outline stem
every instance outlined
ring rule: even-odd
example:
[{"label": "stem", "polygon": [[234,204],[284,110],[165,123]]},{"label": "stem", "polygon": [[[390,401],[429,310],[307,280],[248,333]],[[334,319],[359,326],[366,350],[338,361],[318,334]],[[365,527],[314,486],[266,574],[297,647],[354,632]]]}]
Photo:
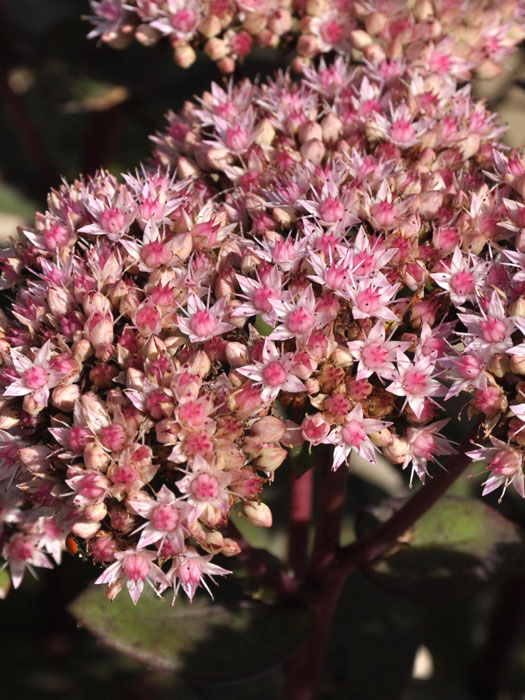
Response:
[{"label": "stem", "polygon": [[311,601],[311,608],[314,615],[313,625],[305,645],[301,648],[300,652],[289,661],[286,667],[286,673],[285,694],[286,700],[314,700],[318,697],[324,666],[324,660],[334,617],[341,592],[347,579],[346,571],[341,570],[332,570],[332,574],[327,576],[315,599]]},{"label": "stem", "polygon": [[288,549],[289,563],[295,574],[299,578],[305,574],[307,568],[308,552],[308,536],[312,510],[312,502],[314,469],[310,469],[299,477],[295,475],[293,468],[290,468],[290,515]]},{"label": "stem", "polygon": [[351,573],[359,566],[370,562],[385,552],[392,543],[407,530],[435,504],[461,474],[472,460],[465,454],[470,445],[471,439],[480,425],[478,420],[467,437],[462,441],[458,453],[448,460],[446,469],[439,472],[422,487],[390,518],[370,534],[343,548],[338,553],[336,565]]},{"label": "stem", "polygon": [[322,464],[320,471],[320,502],[318,506],[317,526],[311,565],[311,574],[321,571],[329,564],[338,548],[343,508],[345,500],[348,471],[344,466],[333,472],[329,464]]}]

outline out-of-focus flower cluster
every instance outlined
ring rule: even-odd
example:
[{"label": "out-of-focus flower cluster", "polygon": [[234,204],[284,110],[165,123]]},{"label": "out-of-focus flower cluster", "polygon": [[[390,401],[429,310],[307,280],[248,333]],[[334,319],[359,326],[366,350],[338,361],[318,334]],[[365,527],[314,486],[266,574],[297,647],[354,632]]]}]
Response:
[{"label": "out-of-focus flower cluster", "polygon": [[147,581],[158,591],[183,589],[190,598],[206,577],[228,573],[210,560],[214,554],[236,555],[240,547],[223,531],[233,508],[255,525],[270,526],[272,513],[259,496],[292,447],[333,449],[333,469],[342,468],[354,451],[374,463],[378,452],[424,481],[430,464],[455,451],[446,430],[449,399],[484,417],[487,440],[471,456],[488,464],[484,493],[512,485],[523,496],[523,450],[525,435],[525,157],[503,146],[494,116],[448,73],[430,73],[399,60],[358,68],[340,58],[330,65],[307,70],[299,83],[282,73],[265,85],[214,86],[198,103],[188,103],[180,115],[169,114],[167,131],[154,137],[156,169],[117,177],[103,172],[50,192],[47,212],[36,215],[34,229],[22,230],[22,242],[0,254],[3,285],[13,301],[1,317],[0,513],[2,553],[18,586],[25,569],[59,563],[65,537],[71,533],[85,541],[88,554],[105,569],[97,582],[108,584],[111,599],[126,585],[135,603]]},{"label": "out-of-focus flower cluster", "polygon": [[416,0],[370,0],[366,2],[345,0],[91,0],[93,15],[89,17],[94,27],[88,37],[96,37],[116,48],[125,48],[134,38],[147,47],[166,37],[173,47],[176,62],[183,67],[191,65],[196,57],[196,49],[203,49],[224,73],[231,73],[239,59],[247,55],[254,44],[274,49],[281,43],[295,47],[298,54],[293,66],[300,71],[317,55],[332,52],[363,59],[375,65],[385,59],[394,60],[404,59],[426,69],[446,72],[467,79],[475,69],[483,78],[497,75],[505,58],[524,37],[524,0]]}]

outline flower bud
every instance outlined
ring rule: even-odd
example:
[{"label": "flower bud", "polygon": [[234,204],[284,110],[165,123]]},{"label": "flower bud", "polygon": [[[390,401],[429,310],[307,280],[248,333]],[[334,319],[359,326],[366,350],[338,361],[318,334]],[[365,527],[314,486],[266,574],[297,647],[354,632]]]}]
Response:
[{"label": "flower bud", "polygon": [[373,444],[381,448],[388,447],[392,447],[394,443],[394,438],[388,428],[384,428],[380,431],[375,433],[370,433],[369,437]]},{"label": "flower bud", "polygon": [[99,445],[90,441],[84,450],[83,456],[86,469],[90,470],[95,470],[105,472],[111,460],[106,451]]},{"label": "flower bud", "polygon": [[211,37],[206,43],[204,47],[204,51],[212,60],[217,61],[225,57],[228,53],[228,49],[227,45],[225,41],[216,37]]},{"label": "flower bud", "polygon": [[505,354],[501,353],[494,353],[491,357],[487,365],[487,370],[492,373],[495,377],[502,378],[510,369],[510,365],[509,356]]},{"label": "flower bud", "polygon": [[52,404],[58,409],[67,413],[73,411],[76,403],[80,396],[80,389],[77,383],[65,386],[59,386],[55,387],[52,393]]},{"label": "flower bud", "polygon": [[175,61],[179,66],[183,68],[187,68],[192,65],[195,61],[197,57],[196,53],[192,47],[186,44],[179,46],[174,47],[174,57]]},{"label": "flower bud", "polygon": [[177,172],[181,179],[189,178],[194,178],[198,177],[202,173],[197,165],[192,159],[180,156],[178,159],[177,164]]},{"label": "flower bud", "polygon": [[270,508],[265,504],[254,501],[250,501],[243,504],[243,512],[250,524],[257,527],[272,527],[272,514]]},{"label": "flower bud", "polygon": [[387,459],[396,464],[400,464],[404,462],[405,457],[410,453],[410,446],[406,440],[396,435],[392,435],[393,443],[389,446],[382,446],[382,452]]},{"label": "flower bud", "polygon": [[285,424],[279,418],[272,416],[265,416],[254,423],[251,428],[251,433],[255,436],[259,437],[264,443],[279,442],[285,432]]},{"label": "flower bud", "polygon": [[21,420],[19,416],[17,411],[13,409],[2,408],[0,412],[0,430],[9,430],[19,425]]},{"label": "flower bud", "polygon": [[515,355],[514,354],[510,356],[510,371],[516,374],[525,375],[525,356]]},{"label": "flower bud", "polygon": [[323,142],[332,143],[339,139],[343,130],[343,125],[340,119],[332,112],[330,112],[321,120],[322,136]]},{"label": "flower bud", "polygon": [[520,296],[512,303],[509,309],[509,315],[514,316],[525,316],[525,296]]},{"label": "flower bud", "polygon": [[365,26],[366,30],[370,35],[375,36],[381,33],[385,27],[388,21],[387,15],[382,12],[377,11],[370,14],[366,15],[365,20]]},{"label": "flower bud", "polygon": [[372,37],[366,32],[362,30],[355,30],[350,32],[350,40],[354,48],[360,50],[364,49],[372,43]]},{"label": "flower bud", "polygon": [[254,464],[255,467],[264,471],[268,474],[272,474],[283,463],[287,456],[287,451],[279,446],[270,446],[264,448],[259,456],[255,459]]},{"label": "flower bud", "polygon": [[221,553],[225,556],[230,557],[238,555],[241,551],[241,548],[237,542],[231,538],[224,538],[223,545],[221,549]]},{"label": "flower bud", "polygon": [[342,345],[338,345],[335,349],[331,354],[329,360],[337,367],[350,367],[354,361],[351,353],[349,349]]},{"label": "flower bud", "polygon": [[303,160],[307,160],[317,165],[321,163],[324,157],[326,150],[322,141],[318,139],[312,139],[305,142],[301,147],[300,152]]},{"label": "flower bud", "polygon": [[32,417],[36,417],[45,407],[42,403],[38,402],[30,393],[24,396],[22,408],[27,413]]},{"label": "flower bud", "polygon": [[249,364],[250,356],[247,346],[241,343],[235,342],[228,342],[225,348],[226,359],[232,368],[237,368]]},{"label": "flower bud", "polygon": [[156,44],[161,35],[160,33],[149,24],[141,24],[136,28],[135,33],[135,37],[139,43],[147,47],[150,47]]},{"label": "flower bud", "polygon": [[100,522],[94,522],[87,520],[80,520],[73,525],[71,529],[73,534],[83,539],[89,539],[95,536],[98,531],[101,527]]},{"label": "flower bud", "polygon": [[305,123],[299,128],[298,135],[300,143],[303,144],[312,139],[321,140],[323,137],[322,127],[319,123],[310,121]]},{"label": "flower bud", "polygon": [[199,25],[199,31],[202,35],[208,39],[218,35],[222,29],[222,25],[220,20],[217,15],[209,15],[202,20]]},{"label": "flower bud", "polygon": [[104,502],[89,505],[84,508],[84,514],[87,520],[91,522],[99,522],[105,518],[107,514],[107,508]]}]

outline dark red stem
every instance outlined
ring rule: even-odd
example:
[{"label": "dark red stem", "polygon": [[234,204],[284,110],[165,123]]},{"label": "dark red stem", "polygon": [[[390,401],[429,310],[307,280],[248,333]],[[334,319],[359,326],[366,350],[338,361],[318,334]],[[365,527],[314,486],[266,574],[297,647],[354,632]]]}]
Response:
[{"label": "dark red stem", "polygon": [[343,507],[345,500],[348,470],[343,466],[333,473],[329,460],[319,468],[319,485],[320,497],[317,509],[317,523],[315,539],[310,569],[310,576],[315,576],[316,572],[322,571],[332,559],[339,544]]},{"label": "dark red stem", "polygon": [[306,573],[308,558],[308,539],[312,510],[313,485],[314,477],[314,469],[310,469],[299,477],[295,475],[293,468],[290,468],[290,515],[288,549],[289,563],[297,578],[301,578]]}]

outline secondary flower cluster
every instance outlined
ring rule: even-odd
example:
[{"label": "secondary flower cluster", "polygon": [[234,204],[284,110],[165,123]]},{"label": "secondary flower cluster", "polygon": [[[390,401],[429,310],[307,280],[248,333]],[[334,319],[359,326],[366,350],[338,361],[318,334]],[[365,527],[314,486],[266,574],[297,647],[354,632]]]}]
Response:
[{"label": "secondary flower cluster", "polygon": [[513,485],[522,496],[525,411],[525,158],[500,144],[501,129],[482,103],[473,103],[468,86],[458,90],[454,77],[407,67],[402,60],[357,68],[339,57],[332,65],[307,70],[299,84],[282,74],[267,85],[216,86],[179,115],[170,114],[167,132],[155,137],[157,169],[116,178],[103,172],[50,192],[47,212],[36,215],[34,228],[22,231],[23,241],[0,254],[3,285],[15,298],[0,319],[0,512],[2,553],[18,586],[25,569],[58,562],[68,533],[85,540],[88,554],[106,568],[97,581],[108,585],[111,599],[126,585],[135,603],[147,582],[159,591],[183,589],[190,598],[208,575],[229,573],[211,560],[214,554],[235,555],[240,549],[224,530],[232,509],[241,510],[252,524],[270,526],[272,514],[259,495],[293,446],[333,445],[333,469],[342,468],[354,451],[374,463],[378,452],[424,480],[430,464],[455,450],[445,432],[448,400],[468,404],[470,413],[483,413],[490,442],[471,455],[489,464],[484,492]]},{"label": "secondary flower cluster", "polygon": [[346,0],[90,0],[93,13],[89,18],[94,26],[88,38],[99,37],[114,48],[124,48],[134,38],[147,47],[166,37],[173,47],[176,62],[185,68],[196,59],[195,49],[203,49],[225,74],[233,72],[237,60],[247,55],[254,44],[275,49],[281,42],[295,46],[298,56],[293,65],[300,70],[317,55],[333,51],[345,55],[361,56],[376,65],[382,60],[403,58],[415,65],[446,72],[465,78],[474,70],[486,78],[498,74],[503,61],[524,36],[524,0],[444,0],[408,2],[404,0],[370,0],[366,2]]}]

